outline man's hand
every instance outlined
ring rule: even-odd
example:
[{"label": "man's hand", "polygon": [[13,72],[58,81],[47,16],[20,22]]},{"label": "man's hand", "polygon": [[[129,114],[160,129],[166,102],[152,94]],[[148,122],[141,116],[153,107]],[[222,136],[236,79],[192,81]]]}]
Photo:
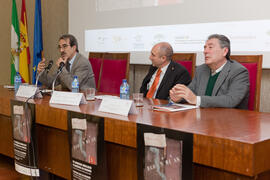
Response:
[{"label": "man's hand", "polygon": [[192,104],[196,104],[197,100],[197,98],[195,94],[187,87],[186,86],[181,84],[178,84],[174,86],[170,91],[170,99],[175,102],[179,102],[183,97],[188,103]]},{"label": "man's hand", "polygon": [[67,61],[68,60],[61,57],[57,60],[56,64],[58,68],[61,62],[64,62],[65,65]]},{"label": "man's hand", "polygon": [[37,71],[38,73],[42,72],[45,68],[45,61],[46,61],[44,57],[42,60],[42,62],[41,60],[38,64]]}]

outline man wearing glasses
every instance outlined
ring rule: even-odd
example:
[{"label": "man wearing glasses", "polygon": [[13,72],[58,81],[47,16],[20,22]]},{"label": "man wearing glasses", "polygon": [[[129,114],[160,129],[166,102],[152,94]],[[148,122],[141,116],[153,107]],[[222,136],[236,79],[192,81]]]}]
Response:
[{"label": "man wearing glasses", "polygon": [[[59,58],[53,65],[49,73],[42,73],[39,80],[42,84],[48,87],[51,87],[54,80],[61,65],[60,64],[64,65],[60,74],[55,83],[56,86],[61,85],[61,90],[71,90],[72,88],[71,86],[74,76],[77,76],[79,81],[80,90],[85,90],[86,88],[93,87],[95,88],[95,83],[94,74],[90,62],[83,56],[79,53],[77,40],[72,34],[66,34],[59,37],[58,48],[61,56]],[[37,71],[40,73],[45,70],[46,65],[45,64],[45,58],[38,65]]]}]

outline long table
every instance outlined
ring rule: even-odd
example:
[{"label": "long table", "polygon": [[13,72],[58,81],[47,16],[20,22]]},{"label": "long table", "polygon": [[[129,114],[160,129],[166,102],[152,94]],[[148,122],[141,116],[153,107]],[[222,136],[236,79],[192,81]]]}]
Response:
[{"label": "long table", "polygon": [[[104,129],[106,144],[108,172],[110,179],[137,179],[137,133],[136,129],[138,124],[144,124],[186,132],[193,133],[193,179],[203,179],[207,180],[226,179],[238,179],[242,180],[251,179],[270,179],[270,114],[243,110],[220,108],[200,108],[172,113],[152,111],[151,106],[159,100],[145,99],[143,108],[138,108],[139,114],[126,117],[112,114],[99,112],[98,108],[100,104],[101,100],[88,101],[88,104],[78,106],[50,105],[49,102],[50,96],[46,96],[42,99],[30,100],[30,103],[35,103],[36,113],[38,152],[39,157],[38,160],[39,167],[44,170],[65,178],[70,180],[70,160],[67,127],[67,112],[72,111],[100,117],[104,117],[105,123],[105,129]],[[0,87],[0,153],[10,157],[14,156],[13,151],[10,104],[10,99],[25,100],[24,98],[14,98],[14,92]]]}]

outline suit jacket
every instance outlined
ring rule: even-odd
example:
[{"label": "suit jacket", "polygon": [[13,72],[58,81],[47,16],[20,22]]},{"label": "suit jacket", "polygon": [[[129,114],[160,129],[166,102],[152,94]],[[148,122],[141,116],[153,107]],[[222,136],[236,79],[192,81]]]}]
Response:
[{"label": "suit jacket", "polygon": [[[191,81],[191,77],[186,68],[179,64],[173,61],[171,61],[166,71],[158,89],[156,95],[155,99],[166,99],[166,101],[169,97],[169,91],[174,85],[179,84],[183,84],[188,85]],[[147,86],[150,81],[152,76],[155,72],[157,69],[158,68],[151,65],[148,73],[144,79],[142,83],[142,85],[140,89],[140,92],[144,94],[144,98],[145,97],[148,91]]]},{"label": "suit jacket", "polygon": [[248,108],[249,86],[249,77],[248,70],[238,62],[231,60],[227,60],[227,62],[220,73],[217,79],[213,89],[212,96],[205,96],[205,93],[210,75],[210,68],[206,64],[200,65],[202,66],[197,67],[194,79],[192,81],[188,86],[197,96],[201,96],[201,107],[222,107],[235,108],[246,109]]},{"label": "suit jacket", "polygon": [[[92,87],[96,88],[95,82],[94,75],[91,64],[90,63],[85,57],[78,53],[77,53],[74,61],[72,65],[72,68],[69,73],[64,66],[61,73],[58,77],[56,81],[55,86],[61,84],[62,88],[63,89],[67,89],[71,90],[72,89],[71,85],[74,77],[75,75],[78,77],[80,90],[84,90],[87,88]],[[51,87],[54,79],[56,76],[58,68],[54,62],[54,64],[49,73],[43,73],[40,77],[40,82],[44,85],[48,87]]]}]

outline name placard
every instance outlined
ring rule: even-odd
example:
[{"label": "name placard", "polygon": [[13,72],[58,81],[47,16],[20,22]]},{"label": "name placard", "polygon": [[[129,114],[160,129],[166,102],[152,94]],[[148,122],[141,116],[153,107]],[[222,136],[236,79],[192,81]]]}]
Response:
[{"label": "name placard", "polygon": [[53,91],[50,101],[51,104],[56,104],[73,105],[86,104],[87,102],[83,94],[83,93],[66,92],[60,91]]},{"label": "name placard", "polygon": [[41,93],[36,93],[40,90],[39,89],[37,86],[29,85],[20,85],[20,86],[16,94],[17,97],[22,97],[29,98],[33,96],[37,95],[37,97],[42,98],[42,97]]},{"label": "name placard", "polygon": [[108,98],[104,98],[101,103],[99,109],[99,111],[105,112],[122,115],[124,116],[128,116],[129,112],[131,114],[137,114],[137,111],[135,106],[132,100],[120,99]]}]

